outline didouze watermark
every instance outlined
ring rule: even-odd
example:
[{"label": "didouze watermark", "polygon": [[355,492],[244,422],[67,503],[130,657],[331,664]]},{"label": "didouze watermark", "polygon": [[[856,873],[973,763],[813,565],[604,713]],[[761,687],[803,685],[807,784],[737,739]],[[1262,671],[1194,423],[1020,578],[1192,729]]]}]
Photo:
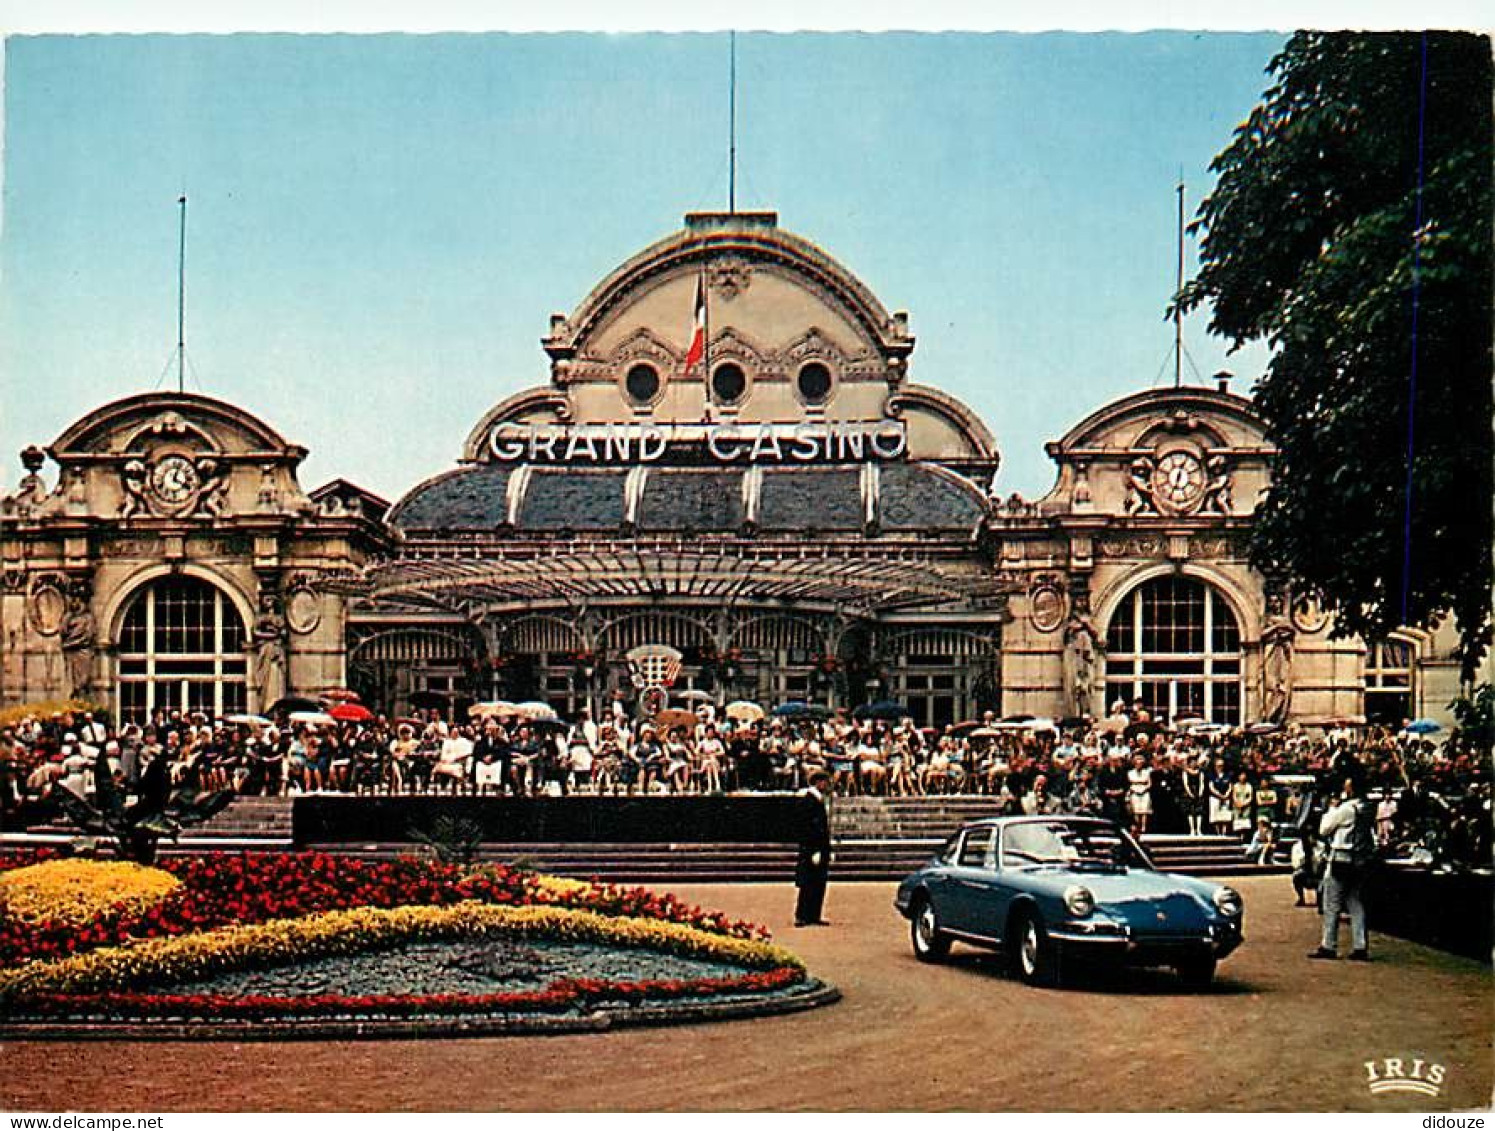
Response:
[{"label": "didouze watermark", "polygon": [[775,423],[717,422],[686,430],[643,422],[563,425],[503,423],[493,426],[488,437],[488,452],[500,462],[622,464],[658,462],[668,455],[720,464],[891,461],[902,459],[908,451],[907,428],[903,420],[884,419],[875,421]]}]

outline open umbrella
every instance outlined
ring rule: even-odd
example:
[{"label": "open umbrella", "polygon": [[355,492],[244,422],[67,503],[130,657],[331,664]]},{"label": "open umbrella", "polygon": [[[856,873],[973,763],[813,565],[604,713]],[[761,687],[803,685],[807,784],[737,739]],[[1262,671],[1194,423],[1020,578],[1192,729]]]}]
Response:
[{"label": "open umbrella", "polygon": [[672,697],[687,702],[703,702],[708,703],[714,701],[714,696],[707,692],[696,689],[686,689],[672,692]]},{"label": "open umbrella", "polygon": [[559,717],[553,707],[547,703],[536,701],[529,701],[514,705],[514,714],[518,717],[530,720],[555,719]]},{"label": "open umbrella", "polygon": [[726,717],[741,722],[756,722],[762,719],[765,714],[764,709],[759,705],[749,701],[736,701],[727,705],[724,710]]},{"label": "open umbrella", "polygon": [[1026,728],[1032,731],[1051,731],[1057,729],[1056,724],[1052,718],[1032,718],[1025,724]]},{"label": "open umbrella", "polygon": [[1408,723],[1403,729],[1405,733],[1420,734],[1428,734],[1440,731],[1444,728],[1436,721],[1425,718],[1420,718]]},{"label": "open umbrella", "polygon": [[788,718],[803,718],[824,719],[830,717],[830,711],[822,705],[812,704],[802,701],[788,701],[778,706],[771,712],[775,717]]},{"label": "open umbrella", "polygon": [[1002,722],[1007,723],[1026,723],[1030,721],[1035,717],[1030,714],[1022,713],[1004,717]]},{"label": "open umbrella", "polygon": [[948,728],[951,733],[956,735],[967,734],[981,728],[982,724],[976,720],[967,720],[954,724]]},{"label": "open umbrella", "polygon": [[276,701],[269,709],[269,714],[309,711],[315,712],[321,710],[321,704],[314,700],[298,696],[286,696]]},{"label": "open umbrella", "polygon": [[318,693],[318,698],[322,700],[337,703],[361,703],[361,696],[349,689],[343,688],[335,688]]},{"label": "open umbrella", "polygon": [[1204,722],[1200,721],[1190,725],[1187,729],[1189,734],[1202,735],[1218,734],[1228,732],[1229,728],[1226,724]]},{"label": "open umbrella", "polygon": [[501,700],[475,703],[468,708],[469,716],[488,717],[512,717],[515,713],[515,703]]},{"label": "open umbrella", "polygon": [[1062,729],[1066,730],[1075,729],[1081,729],[1091,725],[1092,719],[1088,716],[1080,715],[1082,716],[1067,716],[1058,720],[1058,726]]},{"label": "open umbrella", "polygon": [[261,715],[245,714],[227,715],[223,721],[228,724],[258,728],[272,725],[271,720]]},{"label": "open umbrella", "polygon": [[966,737],[972,739],[986,739],[998,737],[1007,732],[997,729],[997,726],[979,726],[966,732]]},{"label": "open umbrella", "polygon": [[895,701],[885,700],[859,706],[853,710],[853,717],[860,719],[893,720],[907,716],[911,712],[903,705]]},{"label": "open umbrella", "polygon": [[1281,731],[1282,727],[1280,723],[1270,722],[1259,722],[1248,725],[1245,729],[1245,733],[1249,735],[1265,735],[1274,734]]},{"label": "open umbrella", "polygon": [[361,704],[352,702],[342,702],[332,707],[327,713],[335,720],[347,722],[368,722],[374,719],[373,713]]},{"label": "open umbrella", "polygon": [[320,711],[296,711],[290,713],[289,718],[291,722],[298,724],[319,726],[332,725],[335,721],[331,715]]},{"label": "open umbrella", "polygon": [[1110,715],[1098,722],[1095,729],[1102,733],[1123,733],[1130,725],[1130,720],[1128,716],[1122,715]]},{"label": "open umbrella", "polygon": [[658,712],[652,721],[658,730],[663,732],[675,727],[693,728],[698,720],[691,711],[677,708],[668,708]]}]

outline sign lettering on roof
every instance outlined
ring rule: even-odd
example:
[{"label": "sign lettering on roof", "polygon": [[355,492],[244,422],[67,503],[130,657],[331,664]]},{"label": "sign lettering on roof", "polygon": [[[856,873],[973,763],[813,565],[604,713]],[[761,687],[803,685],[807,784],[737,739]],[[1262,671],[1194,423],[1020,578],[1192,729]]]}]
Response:
[{"label": "sign lettering on roof", "polygon": [[494,426],[488,436],[488,453],[495,461],[511,463],[582,464],[631,464],[665,461],[728,464],[896,461],[908,455],[907,429],[904,421],[887,418],[871,422],[802,422],[793,424],[720,422],[683,428],[641,422],[569,425],[500,423]]}]

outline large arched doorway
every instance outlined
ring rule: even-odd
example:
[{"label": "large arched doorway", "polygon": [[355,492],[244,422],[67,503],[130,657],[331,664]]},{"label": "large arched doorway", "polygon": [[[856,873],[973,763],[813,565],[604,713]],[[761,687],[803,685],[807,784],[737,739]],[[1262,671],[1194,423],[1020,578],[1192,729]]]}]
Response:
[{"label": "large arched doorway", "polygon": [[247,708],[246,671],[246,627],[234,603],[222,590],[198,578],[172,575],[143,585],[130,599],[122,618],[117,647],[116,702],[121,722],[145,723],[156,709],[201,711],[213,717],[242,712]]},{"label": "large arched doorway", "polygon": [[1146,581],[1125,596],[1108,624],[1106,650],[1106,705],[1119,699],[1131,703],[1140,700],[1157,719],[1197,717],[1216,723],[1239,724],[1242,713],[1242,665],[1239,624],[1233,611],[1219,591],[1192,577],[1168,576]]}]

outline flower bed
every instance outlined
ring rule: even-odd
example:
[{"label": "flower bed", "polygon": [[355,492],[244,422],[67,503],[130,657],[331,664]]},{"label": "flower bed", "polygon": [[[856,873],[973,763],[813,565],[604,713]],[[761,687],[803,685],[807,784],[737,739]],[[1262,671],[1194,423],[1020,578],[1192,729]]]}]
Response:
[{"label": "flower bed", "polygon": [[[0,1014],[19,1026],[175,1020],[246,1023],[321,1020],[366,1022],[520,1016],[594,1019],[610,1011],[663,1009],[668,1002],[690,1009],[804,999],[831,1000],[792,954],[770,943],[765,930],[646,891],[550,878],[500,867],[465,868],[417,859],[373,862],[312,854],[175,857],[158,869],[119,874],[117,865],[58,859],[39,866],[14,856],[0,857],[0,891],[88,891],[90,898],[36,898],[0,918]],[[426,958],[448,946],[502,947],[540,959],[534,969],[506,969],[499,975],[475,974],[423,985],[426,991],[458,987],[472,992],[391,992],[390,970],[399,986],[410,985],[398,948],[419,949]],[[606,977],[591,976],[566,956],[579,948],[608,955]],[[286,992],[258,993],[265,971],[275,971]],[[550,948],[546,957],[521,949],[531,943]],[[129,882],[111,892],[109,876]]]}]

